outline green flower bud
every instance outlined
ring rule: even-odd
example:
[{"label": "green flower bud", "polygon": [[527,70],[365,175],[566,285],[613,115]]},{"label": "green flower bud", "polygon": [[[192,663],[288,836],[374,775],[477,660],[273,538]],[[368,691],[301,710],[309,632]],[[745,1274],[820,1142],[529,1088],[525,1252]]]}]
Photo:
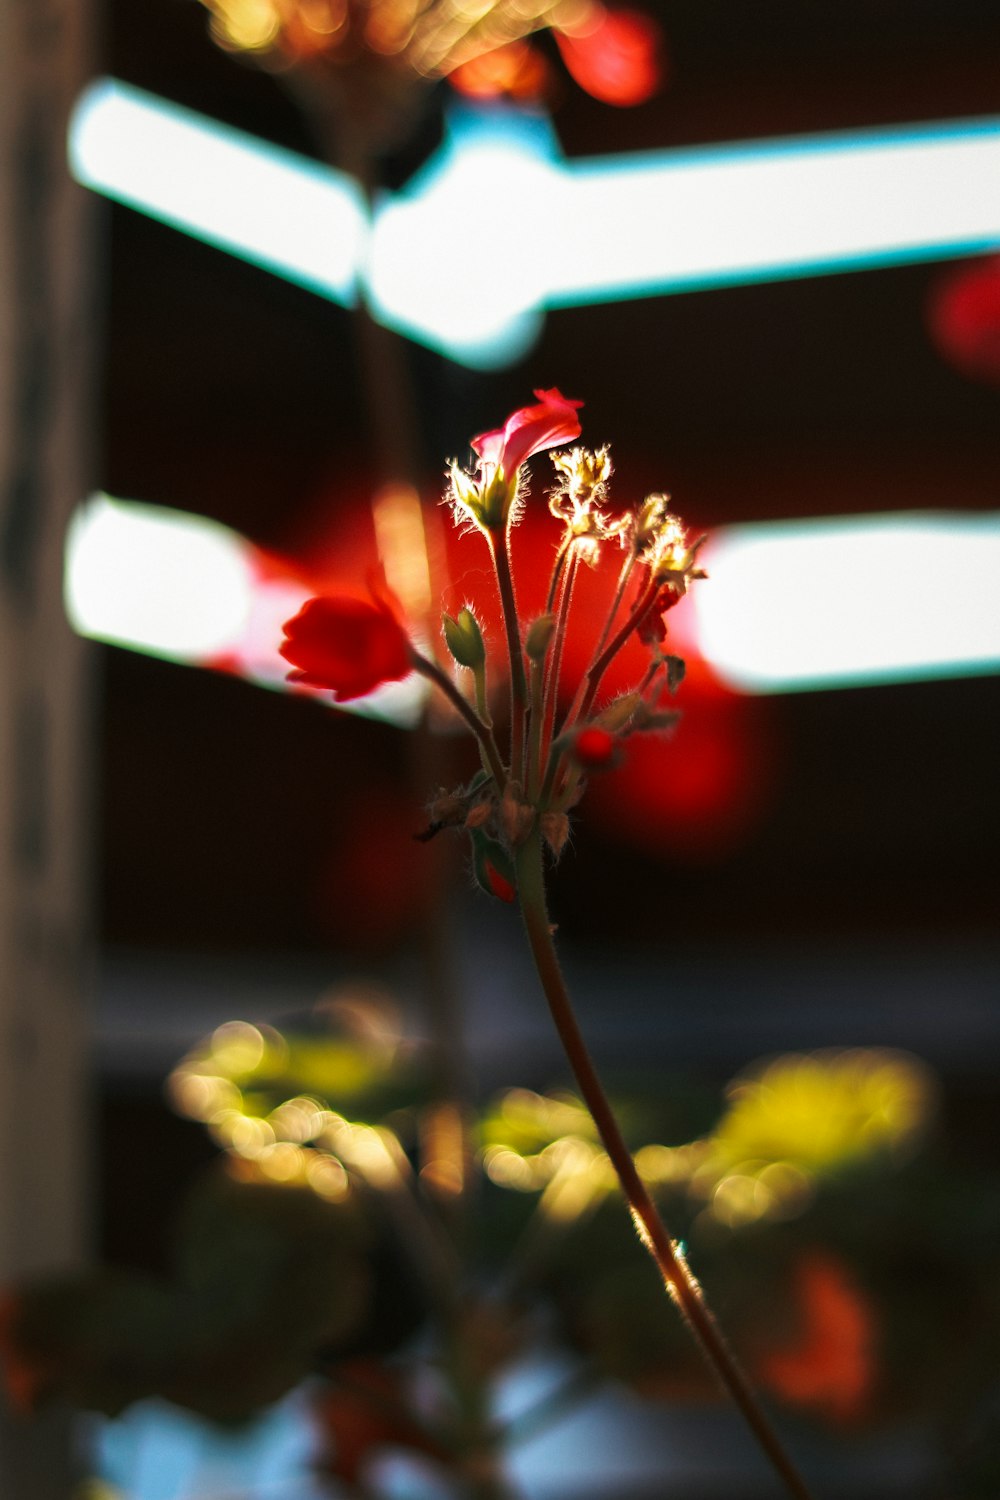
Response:
[{"label": "green flower bud", "polygon": [[487,480],[483,481],[467,473],[453,461],[450,467],[450,496],[458,515],[470,517],[480,529],[487,533],[501,533],[505,531],[510,514],[518,494],[518,474],[515,469],[509,479],[498,465]]},{"label": "green flower bud", "polygon": [[509,480],[505,477],[503,470],[498,466],[481,490],[480,507],[478,519],[484,530],[495,532],[504,532],[511,509],[517,497],[518,487],[518,478],[516,470]]},{"label": "green flower bud", "polygon": [[597,715],[593,722],[598,725],[613,732],[621,731],[634,716],[642,700],[639,692],[630,692],[617,698]]},{"label": "green flower bud", "polygon": [[556,626],[555,615],[547,614],[539,617],[529,626],[526,636],[525,645],[526,655],[533,661],[541,661],[545,656],[551,643]]},{"label": "green flower bud", "polygon": [[471,610],[466,606],[461,610],[456,618],[444,613],[442,619],[444,636],[451,655],[459,665],[473,669],[480,667],[485,661],[485,645],[480,627]]}]

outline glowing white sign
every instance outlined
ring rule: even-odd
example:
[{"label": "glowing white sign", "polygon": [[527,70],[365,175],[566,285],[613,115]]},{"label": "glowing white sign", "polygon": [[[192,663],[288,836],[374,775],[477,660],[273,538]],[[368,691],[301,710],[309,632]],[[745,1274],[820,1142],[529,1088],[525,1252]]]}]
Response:
[{"label": "glowing white sign", "polygon": [[108,79],[93,85],[80,100],[70,127],[70,162],[78,181],[342,303],[351,303],[360,283],[385,322],[469,365],[498,366],[523,355],[535,337],[545,308],[976,253],[1000,245],[1000,119],[993,118],[564,162],[544,116],[514,111],[455,109],[445,145],[401,194],[384,196],[369,222],[357,186],[344,175]]}]

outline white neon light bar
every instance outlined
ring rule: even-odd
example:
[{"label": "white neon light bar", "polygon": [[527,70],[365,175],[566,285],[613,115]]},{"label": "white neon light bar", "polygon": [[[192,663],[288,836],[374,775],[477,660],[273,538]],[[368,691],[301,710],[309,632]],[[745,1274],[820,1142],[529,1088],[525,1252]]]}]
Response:
[{"label": "white neon light bar", "polygon": [[89,186],[334,299],[348,303],[362,279],[383,321],[468,364],[507,364],[531,345],[544,308],[985,252],[1000,244],[1000,117],[565,162],[549,130],[524,127],[517,113],[458,110],[443,148],[399,195],[385,195],[372,223],[366,221],[357,187],[341,175],[119,83],[104,80],[85,93],[71,121],[70,161],[77,178]]},{"label": "white neon light bar", "polygon": [[1000,514],[908,513],[767,523],[723,528],[712,534],[703,554],[710,581],[692,590],[698,648],[725,683],[739,692],[770,693],[1000,672]]},{"label": "white neon light bar", "polygon": [[[910,514],[729,526],[712,534],[704,555],[711,581],[692,590],[693,648],[737,692],[768,693],[1000,672],[1000,614],[995,583],[1000,574],[1000,514]],[[262,686],[282,686],[287,668],[276,652],[283,622],[297,611],[309,591],[302,584],[259,570],[252,546],[235,532],[199,516],[95,495],[74,516],[66,541],[65,598],[70,622],[82,635],[194,665],[226,664]],[[356,708],[401,722],[412,722],[423,698],[423,684],[416,678],[386,687]]]},{"label": "white neon light bar", "polygon": [[76,105],[69,132],[69,161],[74,177],[84,185],[226,251],[339,302],[352,304],[366,237],[366,218],[360,190],[351,178],[112,79],[91,84]]},{"label": "white neon light bar", "polygon": [[[540,222],[554,170],[552,164],[538,154],[537,137],[477,132],[451,137],[437,157],[401,193],[383,202],[373,224],[367,281],[371,305],[381,321],[467,365],[489,367],[514,362],[537,342],[549,289],[547,254],[540,252],[534,224]],[[482,198],[485,183],[493,204],[518,204],[511,220],[487,206],[482,214],[470,216],[470,206]]]},{"label": "white neon light bar", "polygon": [[864,268],[986,251],[1000,243],[1000,118],[873,131],[869,130],[578,162],[556,175],[549,212],[559,231],[548,281],[548,303],[560,306],[697,287]]}]

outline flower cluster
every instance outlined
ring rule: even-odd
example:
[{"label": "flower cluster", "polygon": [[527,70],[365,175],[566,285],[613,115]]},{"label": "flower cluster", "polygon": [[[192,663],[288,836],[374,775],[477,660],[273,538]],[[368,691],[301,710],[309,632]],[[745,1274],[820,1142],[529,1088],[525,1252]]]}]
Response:
[{"label": "flower cluster", "polygon": [[[682,678],[683,662],[664,650],[666,613],[703,574],[697,563],[700,540],[692,542],[663,494],[649,495],[636,509],[614,514],[609,508],[610,450],[562,446],[580,437],[579,403],[553,388],[535,391],[535,403],[515,410],[502,427],[477,435],[470,443],[477,460],[472,472],[450,463],[447,494],[457,519],[483,534],[493,561],[504,625],[505,649],[498,673],[474,604],[442,619],[449,670],[415,647],[398,604],[373,581],[370,599],[328,597],[311,599],[286,626],[282,654],[293,668],[290,680],[330,690],[338,702],[357,698],[416,670],[446,695],[478,742],[482,768],[467,786],[439,795],[431,805],[429,835],[447,827],[464,827],[470,836],[477,879],[489,893],[511,901],[517,893],[516,850],[535,832],[558,854],[569,836],[568,815],[582,793],[585,775],[611,768],[621,759],[623,742],[632,734],[671,727],[677,716],[668,702]],[[524,509],[529,459],[552,449],[555,482],[548,494],[548,509],[559,526],[544,612],[527,622],[519,611],[510,536]],[[574,586],[581,563],[594,568],[608,545],[617,550],[621,562],[602,622],[573,617]],[[611,664],[634,638],[649,650],[645,670],[629,690],[603,702],[602,687]],[[588,666],[576,682],[564,681],[564,645],[570,628],[592,631]],[[510,689],[506,747],[502,752],[493,721],[493,676],[505,678]],[[471,675],[468,693],[456,678],[455,668]]]}]

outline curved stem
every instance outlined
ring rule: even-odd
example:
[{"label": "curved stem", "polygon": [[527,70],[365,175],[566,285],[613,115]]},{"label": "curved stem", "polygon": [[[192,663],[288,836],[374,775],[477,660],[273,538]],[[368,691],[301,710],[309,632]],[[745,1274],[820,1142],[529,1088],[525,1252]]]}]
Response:
[{"label": "curved stem", "polygon": [[500,792],[506,784],[506,775],[492,731],[480,718],[451,680],[437,665],[414,650],[410,658],[413,669],[437,686],[459,713],[478,740],[491,773]]},{"label": "curved stem", "polygon": [[744,1417],[762,1451],[794,1500],[810,1500],[810,1493],[778,1439],[746,1379],[729,1350],[678,1245],[671,1238],[637,1170],[580,1031],[555,950],[546,906],[541,838],[537,827],[515,854],[521,910],[531,950],[556,1028],[584,1099],[592,1115],[609,1158],[615,1170],[640,1237],[658,1267],[669,1294],[677,1304],[709,1364]]}]

